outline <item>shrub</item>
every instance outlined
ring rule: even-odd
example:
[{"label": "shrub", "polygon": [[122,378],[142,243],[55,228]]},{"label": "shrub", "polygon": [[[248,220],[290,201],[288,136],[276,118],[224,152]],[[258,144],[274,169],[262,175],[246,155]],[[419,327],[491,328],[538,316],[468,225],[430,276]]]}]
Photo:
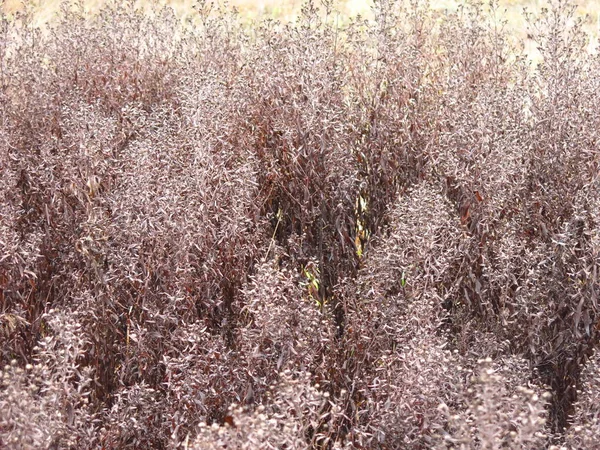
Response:
[{"label": "shrub", "polygon": [[571,420],[571,425],[566,434],[565,444],[570,448],[580,448],[593,447],[598,438],[598,427],[600,412],[598,409],[598,372],[598,356],[597,350],[587,363],[582,375],[581,389],[579,393],[579,397],[575,406],[575,413]]},{"label": "shrub", "polygon": [[139,11],[132,3],[107,5],[94,16],[65,4],[59,18],[43,31],[34,27],[30,13],[2,17],[0,31],[0,276],[0,446],[12,448],[501,448],[540,448],[559,443],[583,447],[593,440],[596,356],[597,341],[598,205],[598,59],[587,55],[585,37],[569,3],[557,0],[550,9],[530,19],[530,35],[539,45],[539,62],[534,65],[503,25],[497,5],[466,4],[453,13],[436,13],[426,3],[376,1],[373,21],[354,18],[339,24],[328,0],[319,7],[309,0],[295,24],[266,19],[247,27],[234,13],[200,2],[185,20],[155,5]]}]

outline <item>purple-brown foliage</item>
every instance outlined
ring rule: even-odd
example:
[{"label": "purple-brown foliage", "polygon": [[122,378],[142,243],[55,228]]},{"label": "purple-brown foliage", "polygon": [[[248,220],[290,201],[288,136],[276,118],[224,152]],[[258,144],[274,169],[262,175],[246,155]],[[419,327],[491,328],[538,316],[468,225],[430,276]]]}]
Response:
[{"label": "purple-brown foliage", "polygon": [[1,18],[0,44],[0,448],[135,449],[202,448],[541,448],[563,443],[572,448],[592,446],[597,438],[599,197],[597,176],[600,109],[597,56],[587,55],[584,36],[569,4],[558,0],[550,10],[528,20],[542,59],[535,68],[503,29],[498,10],[467,4],[455,13],[435,14],[424,4],[376,3],[374,22],[354,19],[340,26],[328,1],[320,10],[310,1],[295,24],[266,20],[247,27],[234,14],[200,3],[193,18],[183,23],[168,9],[137,10],[131,5],[106,7],[92,18],[69,8],[46,30],[35,29],[28,14]]}]

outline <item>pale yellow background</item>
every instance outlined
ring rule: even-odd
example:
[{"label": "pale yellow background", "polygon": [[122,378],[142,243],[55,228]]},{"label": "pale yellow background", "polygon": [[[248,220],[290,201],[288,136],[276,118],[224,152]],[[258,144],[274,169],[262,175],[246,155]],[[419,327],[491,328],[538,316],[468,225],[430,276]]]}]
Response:
[{"label": "pale yellow background", "polygon": [[[293,20],[297,15],[303,2],[302,0],[229,0],[228,4],[238,8],[242,16],[250,20],[261,17],[269,16],[285,20]],[[548,0],[499,0],[500,10],[506,10],[504,17],[509,21],[509,25],[517,34],[524,35],[526,27],[521,13],[524,6],[534,13],[548,4]],[[574,2],[579,5],[577,11],[579,15],[585,17],[585,30],[589,33],[597,36],[600,26],[600,0],[581,0]],[[372,1],[366,0],[337,0],[334,4],[343,16],[351,16],[359,13],[367,17],[371,16]],[[36,11],[36,23],[41,24],[48,22],[59,8],[60,0],[43,0],[33,1],[29,0],[24,3]],[[183,17],[191,12],[192,0],[161,0],[170,5]],[[441,10],[445,9],[454,10],[461,1],[457,0],[429,0],[432,8]],[[0,0],[4,12],[13,12],[23,7],[23,0]],[[104,0],[82,0],[89,11],[97,10]],[[147,4],[149,0],[135,0],[139,5]],[[214,3],[223,4],[222,0]],[[319,4],[319,0],[315,0],[315,4]]]}]

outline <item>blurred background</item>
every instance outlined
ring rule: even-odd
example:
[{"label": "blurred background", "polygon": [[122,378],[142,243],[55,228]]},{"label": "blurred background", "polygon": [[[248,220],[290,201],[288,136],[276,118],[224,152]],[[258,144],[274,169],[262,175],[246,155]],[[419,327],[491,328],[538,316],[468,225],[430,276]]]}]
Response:
[{"label": "blurred background", "polygon": [[[213,3],[237,8],[243,17],[252,20],[267,16],[283,20],[293,20],[299,13],[304,0],[231,0],[227,2],[219,1],[205,3]],[[524,8],[534,13],[549,4],[547,0],[498,0],[498,4],[510,26],[517,31],[525,32],[525,23],[522,12]],[[38,23],[45,23],[51,19],[60,6],[62,0],[40,0],[36,1],[10,0],[2,0],[0,3],[5,13],[13,13],[26,7],[35,10]],[[600,24],[600,0],[580,0],[574,2],[577,6],[577,12],[580,17],[584,17],[586,30],[597,35]],[[359,14],[370,18],[373,5],[373,0],[336,0],[334,4],[342,18],[354,16]],[[171,5],[182,17],[193,12],[192,6],[198,1],[192,0],[163,0],[159,3]],[[455,10],[462,1],[458,0],[430,0],[431,8],[438,10]],[[106,1],[102,0],[81,0],[90,13],[97,9]],[[143,6],[149,0],[137,0],[136,4]],[[489,0],[483,0],[483,3],[489,3]],[[319,4],[318,0],[314,3]]]},{"label": "blurred background", "polygon": [[[531,13],[534,18],[542,9],[561,2],[568,2],[576,7],[575,17],[582,21],[582,27],[588,37],[587,49],[590,54],[599,54],[598,37],[600,33],[600,0],[429,0],[429,4],[432,9],[441,12],[452,12],[458,10],[461,4],[468,2],[479,2],[489,6],[492,1],[496,6],[496,13],[490,16],[502,20],[509,36],[522,43],[524,52],[528,59],[535,63],[539,62],[538,44],[531,38],[530,27],[526,19],[526,13]],[[294,21],[300,13],[305,0],[131,0],[137,8],[146,8],[152,4],[165,5],[172,7],[181,19],[196,15],[193,5],[204,4],[210,6],[214,12],[219,9],[230,10],[234,8],[238,11],[242,20],[251,24],[264,18],[272,18],[283,21]],[[10,16],[25,9],[33,12],[34,24],[43,28],[55,18],[63,3],[81,4],[89,14],[93,14],[109,1],[119,4],[118,0],[0,0],[1,9]],[[336,13],[335,20],[341,25],[350,18],[359,15],[366,19],[373,19],[374,0],[332,0]],[[389,2],[403,3],[424,2],[428,0],[385,0]],[[316,6],[322,5],[320,0],[312,0]]]}]

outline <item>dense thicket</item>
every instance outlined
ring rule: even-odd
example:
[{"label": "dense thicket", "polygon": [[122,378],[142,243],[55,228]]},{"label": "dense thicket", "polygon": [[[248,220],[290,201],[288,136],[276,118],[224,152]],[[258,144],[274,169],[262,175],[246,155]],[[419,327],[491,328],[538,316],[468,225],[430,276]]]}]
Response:
[{"label": "dense thicket", "polygon": [[541,55],[535,67],[504,30],[498,9],[469,4],[443,16],[417,1],[407,5],[378,0],[373,22],[358,18],[341,25],[327,1],[320,10],[309,1],[296,24],[265,20],[248,27],[227,11],[213,11],[202,1],[184,24],[167,8],[138,12],[133,6],[107,6],[93,18],[66,7],[59,19],[43,32],[31,26],[31,16],[1,17],[0,38],[0,447],[19,449],[316,448],[500,448],[589,447],[599,440],[598,267],[600,244],[600,198],[598,174],[600,127],[600,60],[586,51],[587,43],[570,6],[560,0],[529,25]]}]

